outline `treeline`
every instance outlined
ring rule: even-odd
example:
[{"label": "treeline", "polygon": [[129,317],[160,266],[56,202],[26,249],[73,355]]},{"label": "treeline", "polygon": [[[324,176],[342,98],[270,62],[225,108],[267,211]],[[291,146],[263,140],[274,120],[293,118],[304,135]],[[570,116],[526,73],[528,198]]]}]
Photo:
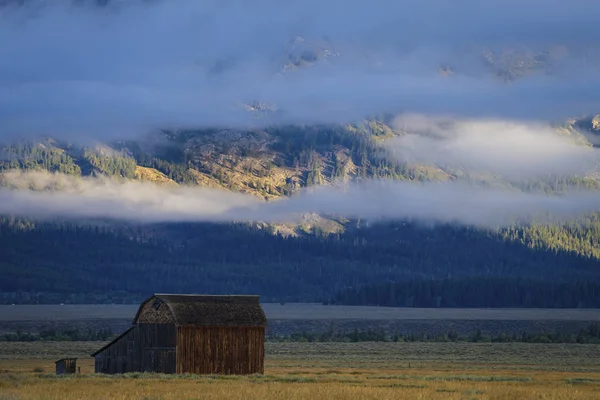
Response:
[{"label": "treeline", "polygon": [[553,225],[547,224],[500,230],[499,233],[503,239],[513,242],[519,243],[533,249],[549,249],[553,251],[567,251],[580,255],[600,259],[600,214],[595,213],[579,219],[568,222]]},{"label": "treeline", "polygon": [[576,333],[561,333],[557,332],[541,333],[519,333],[507,334],[501,333],[493,335],[483,333],[480,329],[471,334],[461,336],[454,331],[450,331],[443,334],[433,334],[421,333],[417,334],[387,333],[382,330],[362,330],[356,329],[351,332],[337,332],[329,331],[318,333],[300,332],[282,336],[268,336],[266,341],[279,342],[462,342],[485,343],[567,343],[590,344],[600,344],[600,325],[594,323]]},{"label": "treeline", "polygon": [[106,175],[113,176],[119,176],[130,179],[134,178],[137,164],[135,159],[126,156],[114,154],[109,156],[100,154],[91,150],[84,150],[84,158],[87,162],[92,170],[98,171]]},{"label": "treeline", "polygon": [[22,142],[12,145],[0,146],[0,172],[17,169],[26,170],[44,170],[78,176],[82,174],[80,166],[75,163],[75,160],[62,149],[31,143],[33,142]]},{"label": "treeline", "polygon": [[446,307],[455,308],[476,307],[491,308],[500,307],[523,308],[600,308],[600,282],[588,280],[564,280],[560,281],[529,278],[496,276],[476,277],[452,278],[423,280],[419,279],[364,286],[357,289],[345,289],[333,297],[330,304],[373,306],[404,307]]},{"label": "treeline", "polygon": [[130,293],[122,291],[90,292],[83,293],[76,291],[71,293],[59,292],[21,291],[0,291],[0,304],[10,305],[15,304],[116,304],[138,304],[145,299],[144,295]]},{"label": "treeline", "polygon": [[298,238],[275,235],[269,227],[253,224],[171,224],[137,225],[99,221],[82,224],[63,222],[35,222],[6,218],[0,220],[0,275],[0,301],[5,303],[110,302],[134,302],[155,292],[167,292],[260,294],[264,302],[275,301],[331,302],[339,304],[369,304],[415,306],[500,307],[590,307],[598,304],[599,262],[596,258],[565,251],[536,247],[505,239],[501,233],[465,227],[442,225],[433,228],[411,223],[378,224],[367,228],[357,221],[346,223],[346,232],[335,235],[300,233]]},{"label": "treeline", "polygon": [[103,328],[101,329],[93,329],[83,330],[75,329],[59,330],[51,329],[43,330],[38,333],[33,333],[17,331],[17,332],[0,335],[0,341],[19,342],[46,341],[106,341],[110,339],[114,336],[110,328]]},{"label": "treeline", "polygon": [[135,176],[136,162],[133,158],[121,154],[104,155],[90,149],[73,148],[67,145],[62,148],[57,145],[50,143],[45,144],[28,141],[23,141],[15,144],[0,146],[0,172],[11,170],[43,170],[77,176],[88,175],[95,171],[112,176],[120,176],[131,179]]}]

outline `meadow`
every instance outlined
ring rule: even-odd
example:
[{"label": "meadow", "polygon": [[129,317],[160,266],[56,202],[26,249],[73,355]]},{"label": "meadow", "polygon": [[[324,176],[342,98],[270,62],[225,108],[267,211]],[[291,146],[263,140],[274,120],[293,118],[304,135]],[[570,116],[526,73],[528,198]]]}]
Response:
[{"label": "meadow", "polygon": [[[247,376],[184,376],[133,373],[120,376],[93,375],[93,360],[87,355],[99,346],[100,342],[50,342],[10,343],[0,343],[0,400],[53,399],[140,399],[153,400],[182,399],[423,399],[589,399],[600,398],[600,345],[501,343],[266,343],[266,374]],[[81,376],[55,376],[54,360],[65,355],[80,357]]]},{"label": "meadow", "polygon": [[[600,399],[600,344],[584,344],[429,342],[288,343],[266,342],[265,375],[241,376],[179,376],[135,373],[118,376],[93,374],[93,359],[88,355],[103,346],[104,342],[66,341],[0,342],[0,400],[137,399],[141,400],[198,399],[431,399],[470,400],[499,399]],[[371,321],[378,326],[420,330],[433,326],[474,328],[479,326],[504,330],[531,327],[564,329],[568,326],[600,321],[600,310],[472,309],[417,309],[325,306],[317,304],[263,304],[271,329],[327,329],[334,320],[339,328],[346,321]],[[52,305],[12,306],[0,306],[0,328],[41,326],[52,321],[68,326],[82,325],[103,326],[120,321],[121,325],[130,324],[138,305]],[[54,361],[66,356],[77,357],[81,375],[55,376]]]}]

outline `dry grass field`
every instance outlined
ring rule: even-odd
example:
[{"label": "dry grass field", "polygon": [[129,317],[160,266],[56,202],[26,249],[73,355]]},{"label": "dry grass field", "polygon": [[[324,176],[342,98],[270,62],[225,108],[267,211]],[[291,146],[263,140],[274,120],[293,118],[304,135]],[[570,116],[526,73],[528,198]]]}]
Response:
[{"label": "dry grass field", "polygon": [[39,342],[35,343],[0,343],[0,400],[53,399],[69,400],[82,399],[241,399],[461,399],[546,399],[600,399],[600,345],[499,344],[445,343],[267,343],[265,375],[234,377],[210,376],[174,376],[151,374],[127,374],[123,376],[93,375],[92,358],[78,359],[82,372],[80,376],[60,377],[54,376],[54,360],[64,355],[84,357],[98,347],[100,343]]}]

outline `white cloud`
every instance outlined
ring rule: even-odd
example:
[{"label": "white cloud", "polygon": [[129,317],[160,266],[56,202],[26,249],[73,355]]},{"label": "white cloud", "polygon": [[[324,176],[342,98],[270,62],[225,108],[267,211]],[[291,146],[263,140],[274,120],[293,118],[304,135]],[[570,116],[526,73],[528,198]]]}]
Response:
[{"label": "white cloud", "polygon": [[9,188],[0,189],[0,214],[19,215],[46,218],[106,218],[149,222],[198,220],[203,221],[222,221],[232,219],[228,212],[238,207],[256,207],[260,202],[256,198],[224,190],[193,187],[168,188],[141,182],[100,177],[96,178],[90,177],[80,178],[40,171],[23,173],[18,171],[10,171],[0,176],[0,182]]},{"label": "white cloud", "polygon": [[436,165],[448,168],[499,174],[508,179],[515,180],[562,175],[585,175],[597,170],[600,160],[598,150],[586,145],[583,137],[574,132],[560,131],[547,124],[484,119],[457,119],[450,117],[429,116],[412,114],[399,116],[394,122],[395,127],[408,133],[387,143],[387,146],[395,157],[404,161]]},{"label": "white cloud", "polygon": [[596,210],[600,193],[582,193],[555,197],[496,189],[479,188],[454,182],[444,183],[414,184],[405,182],[375,181],[338,187],[320,187],[304,191],[299,195],[270,202],[263,202],[249,195],[232,193],[222,190],[192,187],[169,188],[152,184],[103,178],[79,178],[43,172],[10,172],[2,176],[2,183],[11,187],[0,189],[0,214],[45,218],[105,218],[146,222],[200,221],[226,222],[237,221],[290,222],[300,221],[302,216],[310,213],[351,218],[415,220],[431,222],[446,222],[484,226],[501,226],[516,223],[527,223],[533,218],[539,221],[574,218]]}]

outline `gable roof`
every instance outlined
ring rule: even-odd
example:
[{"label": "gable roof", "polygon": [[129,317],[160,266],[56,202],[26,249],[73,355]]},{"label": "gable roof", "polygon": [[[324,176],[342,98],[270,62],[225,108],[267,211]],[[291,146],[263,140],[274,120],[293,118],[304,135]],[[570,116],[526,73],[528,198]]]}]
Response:
[{"label": "gable roof", "polygon": [[259,296],[245,295],[206,295],[184,294],[155,294],[141,304],[134,320],[136,324],[145,304],[156,299],[166,304],[172,315],[176,325],[181,326],[266,326],[267,322],[266,316],[259,302]]}]

